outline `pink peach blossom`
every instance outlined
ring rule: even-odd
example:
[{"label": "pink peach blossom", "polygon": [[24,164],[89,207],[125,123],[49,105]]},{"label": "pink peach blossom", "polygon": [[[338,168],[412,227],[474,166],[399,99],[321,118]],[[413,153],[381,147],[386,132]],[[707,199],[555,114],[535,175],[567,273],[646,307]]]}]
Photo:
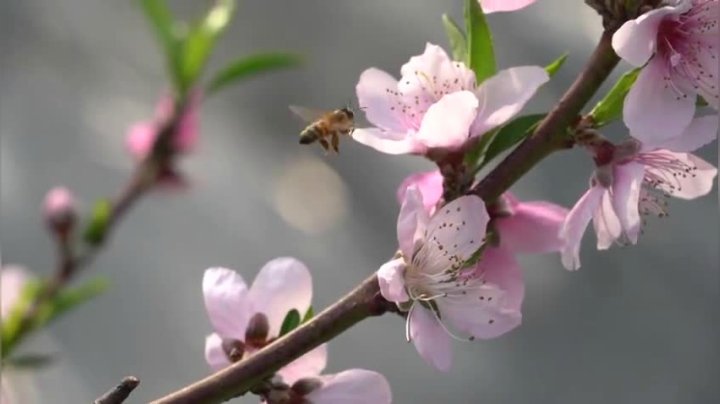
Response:
[{"label": "pink peach blossom", "polygon": [[643,69],[624,102],[623,119],[633,137],[643,142],[653,142],[666,140],[682,133],[692,120],[695,112],[695,95],[701,95],[713,109],[718,110],[718,0],[677,0],[642,15],[636,19],[628,21],[614,34],[612,44],[618,55],[631,64]]},{"label": "pink peach blossom", "polygon": [[469,335],[469,339],[479,338],[486,339],[498,337],[517,327],[521,321],[520,307],[524,291],[521,274],[512,261],[508,267],[506,260],[513,257],[501,251],[485,251],[480,263],[466,268],[466,263],[479,249],[484,247],[486,229],[489,219],[483,201],[478,196],[463,196],[446,205],[431,217],[427,214],[423,197],[417,186],[413,185],[407,189],[398,220],[397,228],[401,257],[384,264],[377,272],[382,295],[389,301],[396,302],[400,308],[409,310],[406,328],[406,338],[413,343],[423,359],[441,371],[449,370],[451,362],[451,339],[455,334],[449,327]]},{"label": "pink peach blossom", "polygon": [[[285,316],[293,308],[303,315],[310,306],[312,295],[312,281],[310,273],[304,264],[293,258],[282,257],[271,260],[260,271],[251,287],[247,286],[240,274],[232,270],[224,268],[211,268],[205,271],[203,282],[203,292],[207,311],[215,332],[206,338],[205,357],[212,369],[216,371],[231,365],[229,348],[237,347],[233,361],[252,355],[277,338]],[[285,383],[291,386],[300,380],[311,378],[320,385],[304,397],[316,404],[350,404],[371,402],[383,404],[391,402],[391,393],[389,384],[381,374],[363,369],[352,369],[333,375],[320,375],[327,363],[327,347],[324,343],[277,371]]]},{"label": "pink peach blossom", "polygon": [[516,67],[501,71],[476,87],[475,74],[462,63],[452,61],[444,50],[438,46],[428,43],[423,54],[412,58],[401,67],[401,77],[399,81],[384,71],[374,68],[367,69],[361,74],[356,90],[359,103],[365,112],[367,118],[375,127],[355,129],[353,136],[356,141],[388,154],[412,154],[423,155],[433,150],[455,151],[462,149],[470,138],[479,136],[506,122],[518,113],[539,87],[550,79],[544,68],[533,66]]},{"label": "pink peach blossom", "polygon": [[537,0],[478,0],[481,5],[484,13],[488,14],[496,12],[500,12],[515,11],[523,8],[535,2]]},{"label": "pink peach blossom", "polygon": [[596,168],[591,181],[590,188],[580,199],[569,213],[560,231],[560,236],[563,241],[562,258],[563,265],[569,270],[576,270],[581,267],[579,253],[582,238],[591,219],[597,236],[597,248],[602,251],[617,242],[636,244],[641,228],[641,215],[667,216],[666,199],[671,196],[687,200],[697,198],[711,192],[718,169],[690,152],[717,139],[718,117],[714,115],[695,118],[683,133],[663,142],[642,144],[634,139],[616,148],[612,161]]}]

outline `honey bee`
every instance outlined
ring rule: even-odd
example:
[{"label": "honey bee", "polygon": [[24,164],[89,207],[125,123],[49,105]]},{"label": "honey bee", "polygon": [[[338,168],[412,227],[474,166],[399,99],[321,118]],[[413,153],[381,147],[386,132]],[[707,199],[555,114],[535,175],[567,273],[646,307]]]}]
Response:
[{"label": "honey bee", "polygon": [[354,112],[349,106],[331,111],[316,110],[298,106],[292,105],[288,108],[295,114],[309,124],[300,134],[299,144],[310,144],[318,141],[328,155],[331,146],[336,153],[339,153],[339,143],[340,135],[351,135],[354,130]]}]

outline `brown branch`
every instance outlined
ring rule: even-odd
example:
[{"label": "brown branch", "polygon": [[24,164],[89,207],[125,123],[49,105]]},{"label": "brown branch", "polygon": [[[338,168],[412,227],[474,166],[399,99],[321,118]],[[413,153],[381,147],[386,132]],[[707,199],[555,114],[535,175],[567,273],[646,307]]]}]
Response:
[{"label": "brown branch", "polygon": [[123,379],[120,384],[94,401],[94,404],[121,404],[128,398],[131,393],[140,383],[136,377],[132,376],[128,376]]},{"label": "brown branch", "polygon": [[541,160],[557,150],[572,147],[572,141],[567,135],[567,128],[575,121],[585,105],[590,100],[610,74],[619,61],[618,57],[611,46],[612,32],[605,31],[590,58],[586,66],[558,103],[542,122],[538,126],[534,132],[473,188],[472,192],[486,201],[492,201],[496,199]]}]

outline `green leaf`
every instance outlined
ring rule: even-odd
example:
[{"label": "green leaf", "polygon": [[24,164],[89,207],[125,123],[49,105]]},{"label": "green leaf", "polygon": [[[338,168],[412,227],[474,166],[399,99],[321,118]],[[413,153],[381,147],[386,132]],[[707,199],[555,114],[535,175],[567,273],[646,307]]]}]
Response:
[{"label": "green leaf", "polygon": [[301,324],[303,324],[307,322],[313,318],[314,316],[314,311],[312,306],[310,306],[303,317]]},{"label": "green leaf", "polygon": [[49,365],[55,361],[55,357],[49,354],[25,354],[8,358],[3,361],[3,366],[10,366],[19,370],[36,369]]},{"label": "green leaf", "polygon": [[87,226],[83,234],[83,238],[88,244],[95,245],[102,243],[112,214],[113,206],[110,200],[106,199],[100,199],[94,205]]},{"label": "green leaf", "polygon": [[478,170],[484,166],[500,154],[517,144],[530,134],[534,128],[545,116],[545,114],[534,114],[516,118],[512,121],[502,127],[492,139],[485,152],[483,161]]},{"label": "green leaf", "polygon": [[548,73],[550,77],[553,77],[557,72],[562,67],[566,60],[568,56],[568,53],[566,52],[554,61],[549,65],[545,67],[545,69]]},{"label": "green leaf", "polygon": [[707,101],[705,99],[698,95],[696,99],[696,107],[703,107],[708,105]]},{"label": "green leaf", "polygon": [[260,73],[296,66],[300,64],[302,60],[299,56],[291,54],[281,53],[261,53],[243,57],[232,62],[215,75],[208,85],[205,91],[208,96],[233,83]]},{"label": "green leaf", "polygon": [[624,74],[600,102],[599,101],[590,113],[592,117],[596,127],[602,127],[621,117],[625,98],[633,84],[634,84],[640,72],[641,68],[636,68]]},{"label": "green leaf", "polygon": [[98,296],[107,291],[109,284],[107,280],[103,277],[98,277],[87,281],[80,285],[75,287],[66,287],[56,296],[52,304],[47,311],[43,313],[42,321],[43,325],[48,322],[54,320],[58,317],[66,313],[80,305]]},{"label": "green leaf", "polygon": [[41,291],[43,286],[42,282],[36,279],[32,279],[27,281],[23,287],[17,300],[15,300],[14,304],[5,318],[2,319],[1,339],[2,351],[2,357],[5,358],[10,354],[18,342],[20,326],[24,316],[30,305]]},{"label": "green leaf", "polygon": [[468,54],[469,67],[475,72],[476,78],[476,83],[479,84],[496,73],[496,65],[492,35],[479,1],[475,0],[465,0],[465,25],[467,30]]},{"label": "green leaf", "polygon": [[468,66],[468,47],[466,38],[463,30],[459,28],[458,24],[449,16],[446,14],[442,14],[442,21],[447,35],[453,58],[453,60],[463,63]]},{"label": "green leaf", "polygon": [[165,54],[166,61],[173,83],[178,90],[182,87],[180,54],[181,52],[181,40],[178,35],[175,28],[175,22],[165,0],[138,0],[158,39]]},{"label": "green leaf", "polygon": [[193,85],[202,72],[218,38],[231,21],[235,8],[235,0],[217,0],[215,6],[211,8],[205,17],[191,29],[183,44],[182,57],[182,66],[181,70],[183,87],[188,88]]},{"label": "green leaf", "polygon": [[478,143],[471,150],[467,152],[464,159],[466,163],[472,166],[476,166],[479,164],[485,153],[489,144],[493,140],[497,133],[498,129],[495,129],[482,135],[479,139]]},{"label": "green leaf", "polygon": [[279,338],[290,332],[299,326],[301,321],[299,312],[295,309],[288,312],[282,323]]}]

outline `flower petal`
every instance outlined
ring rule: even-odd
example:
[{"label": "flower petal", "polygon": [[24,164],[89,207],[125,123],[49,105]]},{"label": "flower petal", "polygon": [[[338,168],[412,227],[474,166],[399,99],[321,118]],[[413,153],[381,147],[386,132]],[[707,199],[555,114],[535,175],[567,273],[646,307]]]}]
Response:
[{"label": "flower petal", "polygon": [[503,291],[502,306],[505,309],[520,311],[524,297],[525,287],[524,289],[523,273],[513,254],[507,248],[501,247],[488,247],[483,253],[475,269],[476,273],[481,276],[483,280],[490,284],[495,285]]},{"label": "flower petal", "polygon": [[178,152],[188,153],[194,150],[197,146],[199,139],[200,127],[200,106],[202,99],[202,95],[200,91],[196,90],[191,93],[188,103],[179,120],[175,137],[174,144]]},{"label": "flower petal", "polygon": [[504,299],[505,293],[496,286],[489,283],[481,286],[477,292],[473,294],[456,295],[448,298],[440,298],[436,300],[443,321],[450,324],[459,329],[469,333],[475,338],[490,339],[498,337],[510,331],[520,325],[522,321],[522,316],[519,310],[505,308]]},{"label": "flower petal", "polygon": [[327,362],[327,344],[322,344],[284,367],[277,372],[286,384],[291,385],[296,381],[303,378],[317,376],[325,369]]},{"label": "flower petal", "polygon": [[[681,164],[686,166],[695,168],[692,172],[686,174],[672,176],[669,180],[673,181],[671,189],[669,182],[661,182],[657,187],[674,197],[687,200],[694,199],[707,194],[712,190],[714,184],[714,180],[717,174],[717,170],[714,166],[697,156],[689,153],[672,153],[664,150],[660,150],[652,153],[665,154],[669,158],[677,160]],[[648,167],[646,172],[664,178],[670,177],[665,173],[661,172],[654,168]]]},{"label": "flower petal", "polygon": [[206,309],[214,329],[221,337],[227,338],[244,339],[246,327],[253,309],[248,298],[248,289],[241,275],[230,269],[217,267],[207,269],[204,274],[202,287]]},{"label": "flower petal", "polygon": [[431,171],[421,172],[408,176],[400,185],[397,192],[398,203],[402,203],[405,197],[407,189],[412,185],[417,186],[422,196],[423,203],[428,214],[432,213],[437,203],[442,196],[443,190],[443,178],[439,170],[433,170]]},{"label": "flower petal", "polygon": [[622,233],[622,227],[615,211],[613,205],[609,192],[604,192],[602,198],[600,206],[593,214],[593,225],[596,233],[598,250],[604,250],[609,248],[618,240]]},{"label": "flower petal", "polygon": [[5,318],[12,311],[14,306],[21,294],[27,282],[31,279],[31,275],[25,268],[15,265],[4,265],[0,273],[0,308],[1,318]]},{"label": "flower petal", "polygon": [[400,68],[402,77],[398,85],[400,92],[407,96],[406,100],[415,100],[415,96],[419,97],[418,101],[423,104],[428,101],[433,102],[442,94],[452,93],[473,88],[475,83],[475,73],[462,63],[452,61],[443,48],[427,42],[423,55],[411,57],[409,61]]},{"label": "flower petal", "polygon": [[646,144],[656,144],[676,137],[682,134],[691,122],[695,111],[695,98],[686,95],[678,96],[672,86],[665,85],[662,61],[653,58],[648,65],[642,70],[637,80],[631,88],[626,98],[623,108],[623,119],[625,124],[629,129],[631,136]]},{"label": "flower petal", "polygon": [[214,333],[206,336],[205,353],[205,359],[215,373],[216,372],[223,369],[231,364],[226,355],[222,347],[222,339],[218,334]]},{"label": "flower petal", "polygon": [[278,336],[283,321],[288,312],[293,309],[298,310],[301,316],[305,313],[310,306],[312,295],[312,280],[310,272],[304,264],[296,259],[288,257],[281,257],[272,260],[265,264],[256,277],[249,292],[249,298],[257,312],[264,313],[268,318],[270,327],[269,336]]},{"label": "flower petal", "polygon": [[444,96],[427,110],[422,120],[421,126],[416,136],[417,140],[430,148],[440,148],[457,149],[463,146],[469,137],[469,129],[477,114],[478,100],[471,91],[459,91]]},{"label": "flower petal", "polygon": [[[678,7],[674,6],[665,6],[642,14],[639,18],[625,22],[614,34],[612,40],[612,45],[618,55],[631,64],[637,67],[641,67],[652,57],[656,50],[659,25],[663,19],[667,18],[671,15],[686,12],[689,7],[682,6]],[[689,5],[690,1],[685,2]]]},{"label": "flower petal", "polygon": [[[668,140],[655,147],[661,149],[666,149],[672,152],[681,153],[694,151],[710,143],[718,138],[718,115],[709,115],[695,118],[680,136]],[[645,150],[645,145],[642,146]]]},{"label": "flower petal", "polygon": [[452,359],[451,344],[450,338],[433,313],[416,302],[411,309],[408,318],[408,325],[410,338],[421,357],[429,364],[441,371],[445,372],[449,371]]},{"label": "flower petal", "polygon": [[612,204],[623,230],[632,244],[636,244],[640,232],[641,220],[639,212],[639,204],[640,190],[645,172],[644,166],[640,164],[632,162],[615,167],[615,171],[613,187]]},{"label": "flower petal", "polygon": [[418,154],[422,153],[426,150],[424,146],[416,141],[412,136],[401,133],[388,132],[377,128],[358,128],[352,134],[352,138],[356,141],[384,153],[393,155],[404,154]]},{"label": "flower petal", "polygon": [[397,102],[395,93],[397,92],[397,80],[387,73],[377,68],[369,68],[362,73],[356,86],[356,92],[360,107],[364,110],[367,120],[376,126],[394,132],[402,133],[407,130],[400,119],[398,109],[394,109]]},{"label": "flower petal", "polygon": [[382,296],[387,300],[393,302],[404,302],[409,300],[408,296],[405,290],[405,284],[403,276],[403,273],[406,267],[405,259],[401,258],[397,258],[382,265],[378,272],[378,279]]},{"label": "flower petal", "polygon": [[319,377],[322,383],[322,387],[308,394],[306,397],[308,401],[314,404],[390,404],[392,401],[392,395],[390,385],[383,375],[379,373],[362,369],[351,369],[332,375],[326,375]]},{"label": "flower petal", "polygon": [[466,195],[453,201],[438,211],[430,220],[425,242],[414,258],[415,263],[422,268],[424,273],[431,274],[439,273],[453,267],[457,267],[472,256],[479,248],[484,240],[489,217],[484,203],[479,197],[472,195]]},{"label": "flower petal", "polygon": [[599,208],[605,189],[599,186],[594,186],[587,191],[579,200],[568,214],[560,230],[560,236],[564,244],[561,252],[562,256],[562,262],[565,268],[569,270],[576,270],[580,268],[579,252],[582,238],[589,223],[595,211]]},{"label": "flower petal", "polygon": [[496,218],[496,224],[500,233],[501,245],[517,253],[541,253],[559,251],[562,247],[563,242],[559,237],[559,231],[568,213],[566,208],[550,203],[542,201],[534,201],[530,202],[520,202],[513,206],[514,211],[510,216]]},{"label": "flower petal", "polygon": [[502,12],[515,11],[523,8],[535,2],[537,0],[479,0],[480,3],[485,14],[488,14],[496,12]]},{"label": "flower petal", "polygon": [[140,160],[146,157],[153,147],[154,145],[158,130],[157,124],[150,122],[141,122],[133,125],[129,130],[126,136],[126,147],[129,153],[136,159]]},{"label": "flower petal", "polygon": [[411,258],[415,252],[423,237],[429,220],[428,215],[425,211],[423,197],[418,188],[414,185],[409,188],[405,194],[405,199],[402,204],[398,218],[397,228],[398,242],[401,251],[407,259]]},{"label": "flower petal", "polygon": [[482,135],[490,130],[507,122],[517,114],[532,97],[540,86],[549,81],[549,76],[546,70],[537,66],[521,66],[503,70],[482,83],[475,93],[479,101],[478,114],[472,129],[472,135],[477,136]]}]

